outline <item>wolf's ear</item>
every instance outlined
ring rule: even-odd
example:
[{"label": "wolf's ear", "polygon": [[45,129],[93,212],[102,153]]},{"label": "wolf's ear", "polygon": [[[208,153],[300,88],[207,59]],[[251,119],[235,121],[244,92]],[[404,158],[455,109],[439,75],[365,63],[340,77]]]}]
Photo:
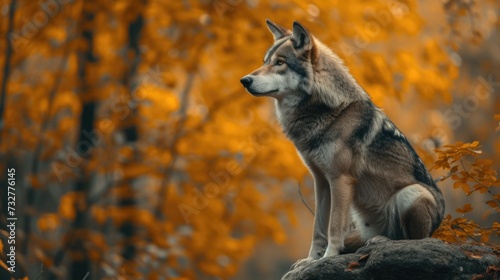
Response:
[{"label": "wolf's ear", "polygon": [[285,28],[276,24],[270,20],[268,19],[266,19],[266,23],[269,29],[273,35],[275,41],[280,39],[289,34],[289,31]]},{"label": "wolf's ear", "polygon": [[310,50],[312,45],[311,42],[311,36],[308,30],[302,25],[298,22],[296,20],[293,24],[292,35],[292,39],[293,45],[295,49],[301,49]]}]

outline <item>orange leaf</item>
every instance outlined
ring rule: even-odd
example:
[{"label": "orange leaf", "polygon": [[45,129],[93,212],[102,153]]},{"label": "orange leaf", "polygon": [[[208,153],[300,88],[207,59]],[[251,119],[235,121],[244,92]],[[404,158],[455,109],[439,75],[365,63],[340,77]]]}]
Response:
[{"label": "orange leaf", "polygon": [[473,209],[471,205],[472,204],[465,204],[462,208],[458,208],[457,207],[456,212],[465,214],[466,213],[471,212]]},{"label": "orange leaf", "polygon": [[487,203],[490,207],[494,208],[499,207],[498,203],[496,202],[498,201],[490,200],[488,201],[486,201],[486,205]]},{"label": "orange leaf", "polygon": [[353,262],[349,263],[349,264],[346,270],[346,271],[350,271],[348,272],[352,271],[357,268],[361,266],[360,265],[358,262]]},{"label": "orange leaf", "polygon": [[50,231],[54,230],[58,227],[60,223],[59,218],[56,214],[43,214],[38,220],[37,222],[38,226],[41,231]]}]

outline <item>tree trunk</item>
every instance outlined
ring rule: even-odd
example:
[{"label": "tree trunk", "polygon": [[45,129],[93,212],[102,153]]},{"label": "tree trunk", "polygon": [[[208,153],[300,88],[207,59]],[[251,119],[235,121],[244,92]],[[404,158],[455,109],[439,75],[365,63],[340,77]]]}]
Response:
[{"label": "tree trunk", "polygon": [[[139,44],[144,23],[143,13],[139,13],[136,19],[129,24],[128,29],[128,36],[127,49],[133,54],[129,62],[130,66],[126,71],[123,77],[122,82],[123,86],[127,88],[129,95],[125,100],[131,100],[132,104],[136,105],[137,100],[134,100],[134,91],[138,89],[134,82],[137,72],[138,66],[140,62],[140,53]],[[129,268],[133,270],[132,264],[136,254],[136,249],[134,237],[136,233],[135,222],[135,217],[130,217],[121,225],[119,229],[124,239],[124,246],[122,253],[125,263],[125,267]],[[137,106],[133,106],[130,110],[128,115],[122,121],[123,132],[125,137],[125,145],[131,147],[134,152],[134,158],[129,162],[125,162],[124,166],[133,162],[140,162],[139,156],[137,150],[136,144],[138,140],[137,117]],[[120,197],[118,203],[119,207],[135,207],[137,204],[133,187],[134,181],[138,178],[130,178],[124,186],[128,189],[127,192],[131,195],[124,197]]]},{"label": "tree trunk", "polygon": [[83,28],[81,35],[86,47],[78,54],[78,73],[81,84],[81,94],[82,110],[80,118],[80,126],[79,135],[77,139],[77,151],[83,160],[81,166],[81,174],[75,184],[75,190],[82,198],[74,204],[76,215],[71,230],[69,230],[66,240],[66,247],[70,254],[71,263],[70,268],[70,279],[82,279],[90,272],[91,266],[88,254],[88,248],[84,245],[88,236],[84,233],[87,229],[88,196],[91,186],[91,178],[86,169],[86,165],[91,158],[92,151],[94,148],[94,142],[89,140],[87,135],[94,129],[95,114],[97,102],[92,94],[92,84],[89,80],[87,73],[89,65],[97,61],[93,53],[94,41],[94,34],[92,29],[94,18],[94,13],[86,9],[84,3],[83,20],[82,24]]}]

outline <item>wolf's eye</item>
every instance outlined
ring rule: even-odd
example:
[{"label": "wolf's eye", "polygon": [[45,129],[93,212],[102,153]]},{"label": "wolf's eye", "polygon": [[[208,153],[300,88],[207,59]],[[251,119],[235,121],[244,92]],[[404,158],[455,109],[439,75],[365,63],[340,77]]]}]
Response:
[{"label": "wolf's eye", "polygon": [[276,63],[276,65],[283,65],[285,62],[281,60],[277,60]]}]

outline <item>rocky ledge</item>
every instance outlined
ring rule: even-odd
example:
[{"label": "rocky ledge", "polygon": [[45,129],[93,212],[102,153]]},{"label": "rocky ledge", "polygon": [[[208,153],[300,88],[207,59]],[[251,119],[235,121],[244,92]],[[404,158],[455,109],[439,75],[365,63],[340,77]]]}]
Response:
[{"label": "rocky ledge", "polygon": [[337,280],[378,279],[384,280],[397,279],[417,279],[427,280],[434,279],[445,280],[472,279],[477,280],[500,279],[500,252],[499,247],[493,247],[465,244],[448,244],[433,238],[418,240],[408,240],[388,241],[363,247],[354,253],[325,258],[298,267],[283,276],[282,280]]}]

